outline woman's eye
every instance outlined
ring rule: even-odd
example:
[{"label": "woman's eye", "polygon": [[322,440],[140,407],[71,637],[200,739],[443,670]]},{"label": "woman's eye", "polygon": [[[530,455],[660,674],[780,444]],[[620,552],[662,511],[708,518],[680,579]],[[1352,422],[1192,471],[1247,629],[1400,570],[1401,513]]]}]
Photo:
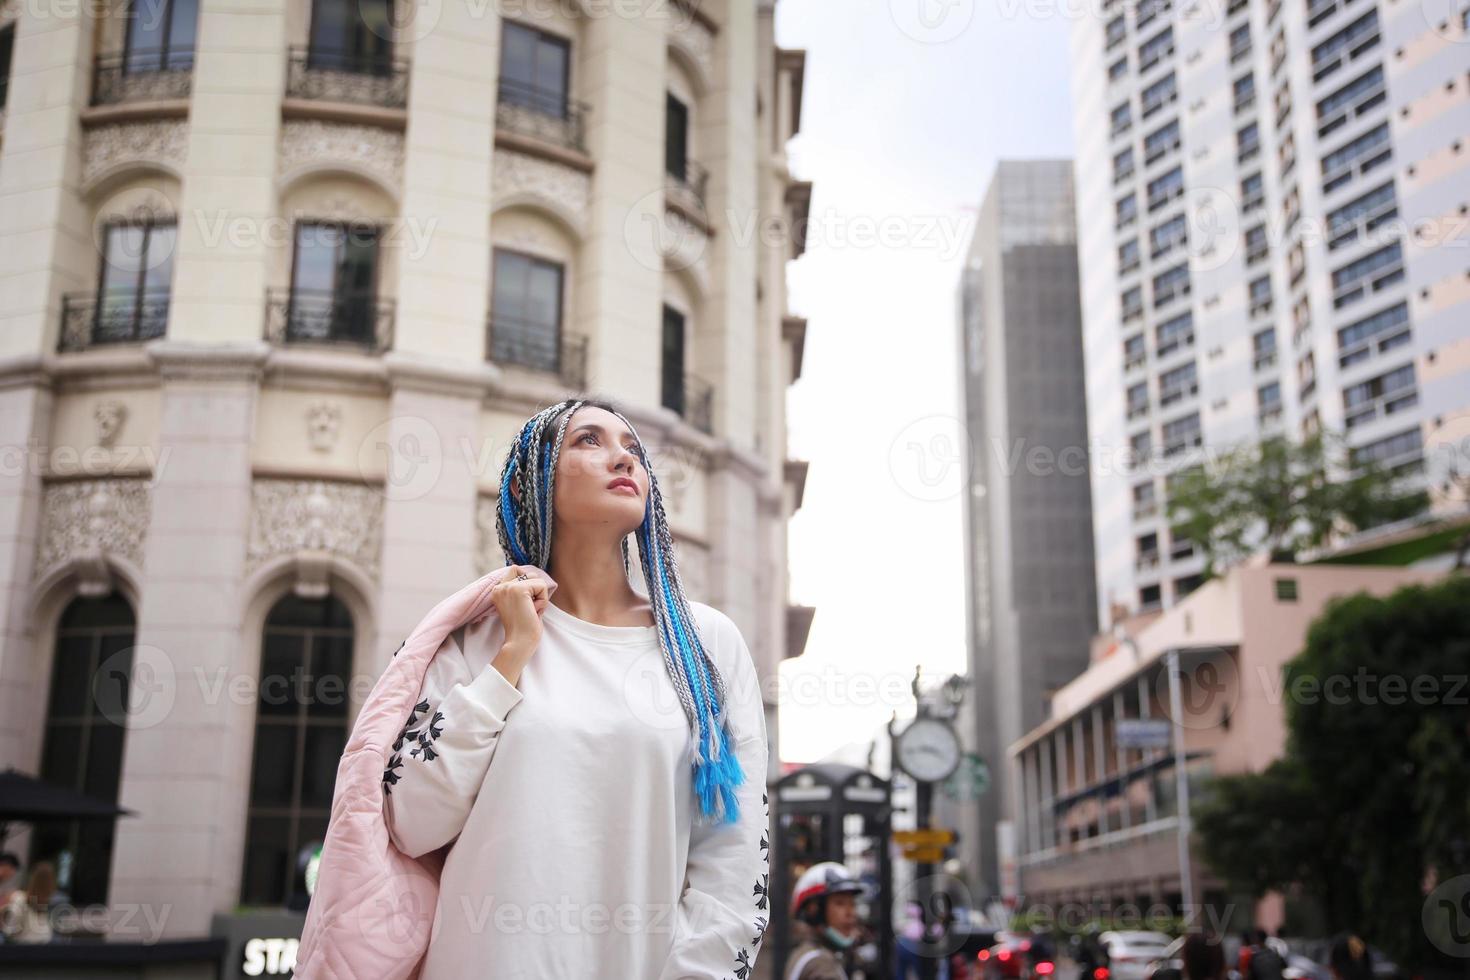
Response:
[{"label": "woman's eye", "polygon": [[584,433],[579,442],[584,441],[588,439],[596,439],[593,433],[587,432],[589,433]]}]

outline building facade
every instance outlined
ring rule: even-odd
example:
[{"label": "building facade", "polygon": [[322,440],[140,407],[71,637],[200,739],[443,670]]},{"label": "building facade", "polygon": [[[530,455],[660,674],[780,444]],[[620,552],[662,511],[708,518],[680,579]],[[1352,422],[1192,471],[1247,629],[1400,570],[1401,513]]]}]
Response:
[{"label": "building facade", "polygon": [[[1280,668],[1303,649],[1308,628],[1332,598],[1360,592],[1382,597],[1406,585],[1431,583],[1445,573],[1429,569],[1340,565],[1277,565],[1239,564],[1167,610],[1148,612],[1120,621],[1117,631],[1096,638],[1091,666],[1052,698],[1050,716],[1009,747],[1009,762],[1017,789],[1015,817],[1020,892],[1028,904],[1130,907],[1144,911],[1161,904],[1178,910],[1184,890],[1181,870],[1179,793],[1173,739],[1178,734],[1188,788],[1198,789],[1214,776],[1261,771],[1283,753],[1287,731]],[[1231,906],[1223,886],[1191,849],[1189,871],[1194,901],[1221,911]],[[1157,722],[1165,739],[1152,745],[1122,732],[1129,726],[1145,726]],[[1178,655],[1180,690],[1175,711],[1166,657]],[[1248,908],[1238,908],[1241,921],[1209,924],[1231,930],[1256,922]],[[1280,908],[1261,920],[1273,927],[1279,923]]]},{"label": "building facade", "polygon": [[[799,503],[806,465],[786,458],[784,391],[800,371],[805,322],[786,311],[785,263],[801,253],[801,234],[736,236],[751,218],[789,232],[804,225],[811,188],[788,173],[784,144],[799,128],[804,55],[775,46],[772,2],[618,5],[588,3],[392,6],[388,2],[166,0],[162,5],[7,6],[0,36],[11,56],[0,152],[0,411],[7,461],[0,489],[0,722],[4,764],[108,798],[133,811],[111,831],[47,828],[17,842],[35,858],[62,856],[63,887],[76,902],[168,910],[155,939],[208,935],[216,913],[302,907],[302,855],[324,833],[338,756],[357,707],[402,638],[437,600],[502,563],[494,525],[500,463],[517,424],[546,404],[581,390],[621,400],[654,458],[691,596],[723,609],[740,625],[765,679],[802,646],[811,612],[787,603],[786,520]],[[303,678],[315,697],[281,693]]]},{"label": "building facade", "polygon": [[972,887],[993,896],[1000,887],[996,828],[1013,807],[1004,749],[1043,719],[1047,695],[1086,668],[1086,643],[1096,628],[1090,494],[1071,160],[999,161],[980,211],[959,291],[962,390],[968,445],[964,506],[967,624],[972,691],[960,714],[964,738],[988,764],[993,785],[973,803],[954,807],[962,831],[957,848],[967,867],[978,872]]},{"label": "building facade", "polygon": [[1080,264],[1085,320],[1088,414],[1100,461],[1093,476],[1099,612],[1167,607],[1199,584],[1203,558],[1189,540],[1172,534],[1165,518],[1170,476],[1213,451],[1279,432],[1294,437],[1317,431],[1346,436],[1353,464],[1372,459],[1434,493],[1470,431],[1470,157],[1462,145],[1470,124],[1470,18],[1461,5],[1373,0],[1235,0],[1216,6],[1194,0],[1106,0],[1102,17],[1076,18],[1072,34]]}]

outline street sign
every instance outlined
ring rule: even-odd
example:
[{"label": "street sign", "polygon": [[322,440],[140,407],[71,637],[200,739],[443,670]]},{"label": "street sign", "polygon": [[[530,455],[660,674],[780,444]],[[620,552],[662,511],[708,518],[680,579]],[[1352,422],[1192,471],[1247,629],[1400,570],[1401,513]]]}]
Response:
[{"label": "street sign", "polygon": [[1115,735],[1118,746],[1125,748],[1166,748],[1170,745],[1171,735],[1170,722],[1166,719],[1120,719],[1115,724]]},{"label": "street sign", "polygon": [[914,830],[900,830],[892,832],[892,837],[894,841],[906,847],[937,847],[954,842],[954,831],[950,829],[936,828],[926,828]]},{"label": "street sign", "polygon": [[938,863],[944,860],[944,847],[934,846],[936,847],[905,847],[903,854],[904,858],[919,863]]},{"label": "street sign", "polygon": [[977,799],[987,791],[990,785],[990,775],[988,766],[981,756],[972,752],[966,752],[961,763],[943,784],[943,790],[946,796],[957,802],[971,802]]}]

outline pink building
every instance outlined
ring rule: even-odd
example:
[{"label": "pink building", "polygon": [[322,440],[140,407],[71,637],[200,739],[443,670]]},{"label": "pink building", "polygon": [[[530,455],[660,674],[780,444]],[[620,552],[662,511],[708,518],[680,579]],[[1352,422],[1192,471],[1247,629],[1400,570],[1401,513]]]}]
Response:
[{"label": "pink building", "polygon": [[[1402,586],[1433,581],[1444,573],[1428,569],[1327,564],[1287,565],[1262,563],[1237,567],[1202,586],[1172,608],[1122,621],[1111,635],[1095,638],[1090,668],[1053,694],[1050,719],[1010,746],[1009,759],[1017,791],[1014,822],[1016,886],[1023,904],[1093,902],[1178,905],[1182,899],[1178,798],[1173,743],[1180,734],[1189,786],[1196,790],[1212,776],[1261,770],[1281,754],[1286,740],[1285,709],[1289,696],[1324,697],[1358,690],[1350,677],[1317,692],[1284,690],[1281,667],[1302,650],[1309,625],[1333,598],[1362,591],[1382,597]],[[1222,887],[1193,851],[1191,873],[1194,902],[1226,905]],[[1167,659],[1178,655],[1180,673],[1179,712],[1172,711]],[[1270,925],[1277,911],[1261,908],[1262,923]]]}]

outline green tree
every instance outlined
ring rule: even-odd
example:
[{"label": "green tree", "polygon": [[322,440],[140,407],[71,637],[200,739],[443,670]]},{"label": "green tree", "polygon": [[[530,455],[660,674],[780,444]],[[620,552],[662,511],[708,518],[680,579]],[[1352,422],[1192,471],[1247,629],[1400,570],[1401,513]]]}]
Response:
[{"label": "green tree", "polygon": [[1171,479],[1167,494],[1168,519],[1175,532],[1196,543],[1205,556],[1205,578],[1255,552],[1265,550],[1277,561],[1292,562],[1300,552],[1326,544],[1332,534],[1348,532],[1411,516],[1425,508],[1423,491],[1404,492],[1391,474],[1372,461],[1356,461],[1340,438],[1316,433],[1299,441],[1274,436],[1230,450],[1202,464],[1181,471]]},{"label": "green tree", "polygon": [[1296,883],[1320,901],[1334,929],[1354,928],[1409,965],[1430,965],[1440,960],[1420,925],[1426,878],[1470,873],[1470,689],[1470,577],[1457,574],[1431,586],[1407,586],[1382,599],[1362,593],[1333,600],[1309,629],[1305,649],[1283,668],[1288,736],[1285,756],[1262,773],[1220,778],[1200,809],[1197,827],[1205,859],[1232,885],[1255,894]]}]

